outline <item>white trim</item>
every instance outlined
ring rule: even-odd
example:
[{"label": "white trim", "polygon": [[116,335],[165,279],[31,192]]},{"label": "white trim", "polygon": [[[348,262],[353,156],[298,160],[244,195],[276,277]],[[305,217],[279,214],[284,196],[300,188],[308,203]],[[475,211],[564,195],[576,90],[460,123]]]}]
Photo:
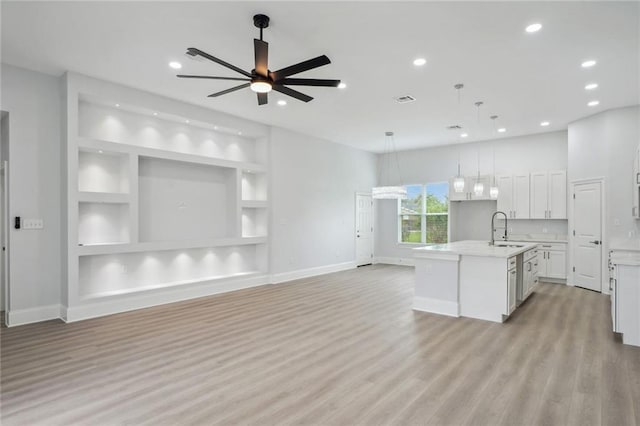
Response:
[{"label": "white trim", "polygon": [[6,316],[7,322],[7,326],[10,327],[45,321],[61,318],[62,305],[49,305],[38,307],[23,309],[8,311]]},{"label": "white trim", "polygon": [[414,258],[379,257],[374,257],[374,264],[385,264],[405,266],[415,266]]},{"label": "white trim", "polygon": [[574,194],[576,185],[592,183],[599,183],[601,191],[601,275],[600,292],[603,294],[608,294],[607,260],[608,252],[608,245],[606,227],[607,214],[606,205],[606,181],[605,177],[595,177],[593,178],[578,179],[570,181],[569,188],[570,190],[567,195],[569,200],[568,205],[569,214],[568,215],[568,254],[567,277],[566,284],[569,286],[575,286],[575,282],[573,269],[574,261],[575,237],[573,234],[574,210],[573,194]]},{"label": "white trim", "polygon": [[71,322],[98,317],[145,308],[209,296],[268,284],[268,274],[246,279],[227,281],[222,283],[218,282],[212,285],[200,286],[175,290],[175,288],[152,294],[142,294],[136,297],[129,295],[119,298],[115,296],[104,301],[98,301],[71,307],[63,307],[61,311],[61,318],[67,322]]},{"label": "white trim", "polygon": [[459,304],[455,302],[429,298],[414,296],[412,309],[418,311],[426,312],[455,317],[459,317]]},{"label": "white trim", "polygon": [[356,261],[351,261],[349,262],[339,263],[316,267],[280,273],[272,274],[270,280],[270,284],[277,284],[299,279],[311,277],[336,272],[343,271],[356,268]]}]

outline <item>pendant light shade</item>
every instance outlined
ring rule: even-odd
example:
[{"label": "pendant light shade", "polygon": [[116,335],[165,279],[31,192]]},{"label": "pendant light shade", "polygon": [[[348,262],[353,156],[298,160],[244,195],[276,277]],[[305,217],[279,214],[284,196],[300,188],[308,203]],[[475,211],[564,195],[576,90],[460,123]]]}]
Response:
[{"label": "pendant light shade", "polygon": [[476,182],[474,185],[474,194],[479,197],[480,196],[482,196],[484,192],[484,187],[483,183],[479,182]]},{"label": "pendant light shade", "polygon": [[375,199],[407,199],[407,189],[401,186],[383,186],[381,187],[376,187],[372,188],[372,197]]},{"label": "pendant light shade", "polygon": [[465,181],[464,177],[458,176],[454,178],[453,182],[454,190],[456,193],[460,193],[464,192],[465,182]]},{"label": "pendant light shade", "polygon": [[497,199],[499,194],[499,190],[497,186],[491,186],[490,189],[490,195],[491,199]]},{"label": "pendant light shade", "polygon": [[[378,177],[378,183],[388,183],[384,186],[372,187],[372,199],[407,199],[407,191],[405,187],[399,184],[402,182],[400,174],[400,169],[395,144],[394,133],[389,131],[385,133],[385,148],[384,155],[381,162]],[[397,180],[392,179],[391,174],[392,173],[391,160],[392,155],[395,161],[397,172]],[[388,185],[392,182],[397,182],[399,185]]]}]

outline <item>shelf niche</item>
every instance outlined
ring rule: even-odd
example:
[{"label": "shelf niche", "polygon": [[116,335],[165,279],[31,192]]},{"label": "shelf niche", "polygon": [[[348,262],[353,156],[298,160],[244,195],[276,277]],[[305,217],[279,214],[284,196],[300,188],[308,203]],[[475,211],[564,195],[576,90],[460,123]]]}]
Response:
[{"label": "shelf niche", "polygon": [[246,171],[242,172],[241,185],[242,200],[249,201],[267,201],[267,177],[265,173],[257,173]]},{"label": "shelf niche", "polygon": [[139,242],[182,241],[235,237],[237,232],[237,186],[235,169],[144,157],[139,157]]},{"label": "shelf niche", "polygon": [[242,237],[262,237],[267,236],[268,231],[267,214],[267,210],[264,208],[242,208]]},{"label": "shelf niche", "polygon": [[82,256],[79,261],[79,270],[80,296],[85,297],[102,297],[204,282],[226,278],[240,277],[259,272],[264,265],[256,264],[256,251],[263,250],[257,245],[238,246],[149,252],[106,255]]},{"label": "shelf niche", "polygon": [[218,131],[181,122],[169,119],[164,113],[159,116],[152,115],[152,111],[145,111],[141,108],[133,108],[137,111],[130,111],[127,105],[123,105],[118,108],[104,105],[86,100],[81,100],[79,104],[79,136],[88,138],[170,151],[243,162],[255,162],[257,156],[255,140],[226,132]]},{"label": "shelf niche", "polygon": [[82,192],[113,193],[117,193],[122,194],[129,193],[129,155],[95,151],[81,150],[78,154],[78,190]]},{"label": "shelf niche", "polygon": [[83,245],[114,244],[129,243],[130,239],[129,234],[129,204],[123,204],[99,203],[87,202],[79,202],[78,229],[78,244]]}]

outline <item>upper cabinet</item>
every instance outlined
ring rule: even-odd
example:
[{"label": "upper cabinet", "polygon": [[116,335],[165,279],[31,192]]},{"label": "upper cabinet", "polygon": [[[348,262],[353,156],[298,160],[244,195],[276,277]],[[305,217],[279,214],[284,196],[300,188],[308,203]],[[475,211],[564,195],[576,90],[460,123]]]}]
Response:
[{"label": "upper cabinet", "polygon": [[530,218],[529,174],[519,174],[517,175],[500,175],[496,176],[496,183],[499,190],[497,202],[497,209],[506,213],[509,219],[526,219]]},{"label": "upper cabinet", "polygon": [[567,219],[567,208],[566,171],[548,171],[531,173],[530,178],[530,219]]}]

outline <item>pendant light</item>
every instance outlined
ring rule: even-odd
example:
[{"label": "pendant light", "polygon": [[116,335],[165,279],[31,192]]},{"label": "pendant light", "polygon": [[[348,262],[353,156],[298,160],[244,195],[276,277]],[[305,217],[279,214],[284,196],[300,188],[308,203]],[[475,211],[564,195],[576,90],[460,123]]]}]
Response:
[{"label": "pendant light", "polygon": [[[490,198],[493,199],[497,199],[499,194],[499,189],[496,183],[495,174],[495,148],[494,144],[492,144],[493,156],[493,169],[492,184],[490,187]],[[493,128],[494,136],[495,138],[495,129],[496,131],[495,121],[498,117],[497,115],[493,115],[490,117],[493,123]]]},{"label": "pendant light", "polygon": [[[477,167],[478,165],[477,174],[477,178],[473,189],[474,193],[477,197],[481,197],[484,192],[484,184],[480,180],[480,171],[479,150],[477,156]],[[483,104],[482,100],[474,103],[477,109],[477,114],[478,126],[480,119],[480,108]]]},{"label": "pendant light", "polygon": [[475,195],[479,197],[483,195],[484,191],[484,185],[480,180],[480,171],[479,166],[480,168],[479,156],[479,152],[478,150],[477,157],[477,164],[478,166],[477,177],[473,190]]},{"label": "pendant light", "polygon": [[[458,150],[458,155],[457,176],[453,179],[454,193],[463,193],[465,188],[465,179],[461,176],[460,169],[460,150]],[[460,102],[460,91],[464,86],[463,84],[459,83],[453,86],[457,90],[458,108],[459,110]]]},{"label": "pendant light", "polygon": [[[387,131],[385,134],[385,147],[378,177],[378,183],[389,183],[393,182],[391,174],[392,173],[391,158],[393,156],[395,161],[398,175],[398,180],[395,182],[402,183],[399,164],[393,132]],[[391,185],[389,186],[380,186],[372,188],[372,198],[377,199],[407,199],[407,191],[405,187],[400,185]]]}]

